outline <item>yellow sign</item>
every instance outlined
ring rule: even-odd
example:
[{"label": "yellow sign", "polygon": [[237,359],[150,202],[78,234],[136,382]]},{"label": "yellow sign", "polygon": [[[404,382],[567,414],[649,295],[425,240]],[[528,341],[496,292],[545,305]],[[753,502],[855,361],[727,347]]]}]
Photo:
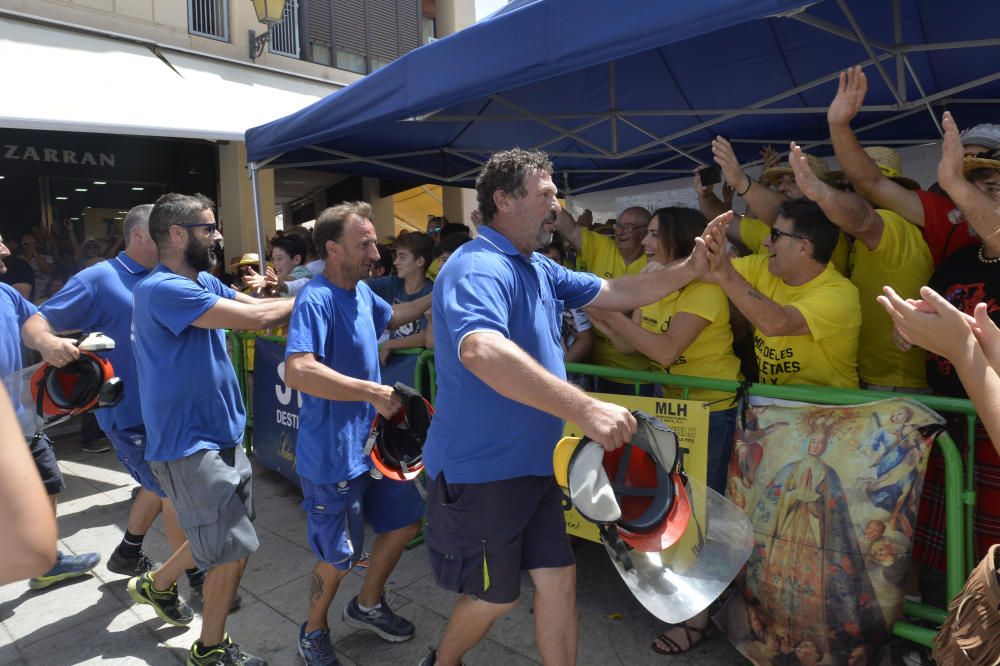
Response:
[{"label": "yellow sign", "polygon": [[[631,410],[640,410],[658,418],[671,427],[677,434],[680,448],[684,450],[684,468],[688,475],[704,482],[707,474],[709,410],[706,403],[699,401],[592,393],[591,395],[600,400],[623,406]],[[600,542],[599,530],[595,524],[583,518],[572,506],[565,514],[566,528],[568,534],[596,542]],[[564,437],[582,437],[583,433],[578,424],[567,422],[564,429]]]}]

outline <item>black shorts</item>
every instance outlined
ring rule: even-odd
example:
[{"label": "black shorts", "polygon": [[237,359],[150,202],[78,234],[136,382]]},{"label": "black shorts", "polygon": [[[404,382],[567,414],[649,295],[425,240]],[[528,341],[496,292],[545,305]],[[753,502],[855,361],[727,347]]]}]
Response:
[{"label": "black shorts", "polygon": [[44,433],[39,433],[29,439],[29,447],[46,491],[50,496],[58,494],[67,487],[57,461],[51,440]]},{"label": "black shorts", "polygon": [[487,483],[467,484],[447,484],[443,473],[428,483],[427,518],[424,532],[431,568],[439,585],[443,588],[493,603],[511,603],[520,596],[521,569],[559,568],[573,565],[576,561],[566,532],[562,502],[563,494],[552,477],[527,476]]}]

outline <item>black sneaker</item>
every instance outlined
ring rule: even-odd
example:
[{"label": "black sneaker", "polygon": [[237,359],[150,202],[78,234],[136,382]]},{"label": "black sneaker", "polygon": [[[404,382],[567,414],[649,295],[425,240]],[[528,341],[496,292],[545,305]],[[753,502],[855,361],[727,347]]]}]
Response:
[{"label": "black sneaker", "polygon": [[110,442],[106,437],[102,437],[88,442],[81,443],[81,451],[88,453],[103,453],[111,450]]},{"label": "black sneaker", "polygon": [[385,640],[391,642],[402,642],[412,639],[415,630],[413,624],[407,620],[395,614],[388,605],[384,593],[380,597],[381,606],[364,613],[360,608],[355,597],[345,606],[342,617],[344,622],[351,627],[372,631]]},{"label": "black sneaker", "polygon": [[185,626],[191,623],[194,616],[192,609],[179,598],[176,582],[167,591],[158,591],[153,586],[153,579],[149,571],[129,580],[127,586],[130,597],[137,603],[149,605],[153,608],[160,619],[169,624],[176,626]]},{"label": "black sneaker", "polygon": [[[204,580],[207,572],[204,570],[199,570],[194,574],[188,574],[188,579],[191,601],[203,608],[204,604],[203,589]],[[237,611],[241,606],[242,600],[241,596],[237,591],[234,596],[229,609],[229,614]]]},{"label": "black sneaker", "polygon": [[199,640],[193,644],[187,660],[187,666],[267,666],[268,662],[242,651],[239,646],[231,641],[227,633],[222,644],[211,650],[205,651]]},{"label": "black sneaker", "polygon": [[[435,666],[436,662],[436,648],[429,648],[429,654],[424,657],[419,663],[418,666]],[[460,661],[460,666],[465,666],[465,663]]]},{"label": "black sneaker", "polygon": [[133,577],[138,576],[144,573],[157,569],[160,565],[156,562],[148,558],[144,552],[140,551],[137,557],[131,558],[121,555],[119,549],[115,549],[113,553],[109,558],[106,564],[107,568],[112,572]]}]

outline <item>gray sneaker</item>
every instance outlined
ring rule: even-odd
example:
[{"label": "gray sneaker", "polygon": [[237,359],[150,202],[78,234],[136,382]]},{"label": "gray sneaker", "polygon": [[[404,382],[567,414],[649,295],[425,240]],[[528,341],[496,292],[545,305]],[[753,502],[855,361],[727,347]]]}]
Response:
[{"label": "gray sneaker", "polygon": [[391,642],[402,642],[412,639],[415,631],[413,623],[395,614],[388,605],[384,593],[380,597],[381,606],[365,613],[359,608],[356,596],[345,606],[342,617],[344,622],[351,627],[372,631],[385,640]]}]

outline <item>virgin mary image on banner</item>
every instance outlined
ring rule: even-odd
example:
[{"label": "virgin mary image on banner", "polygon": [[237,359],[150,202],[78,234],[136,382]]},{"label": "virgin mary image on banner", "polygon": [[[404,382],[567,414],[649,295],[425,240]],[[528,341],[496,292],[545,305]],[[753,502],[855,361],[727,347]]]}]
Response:
[{"label": "virgin mary image on banner", "polygon": [[718,618],[737,647],[757,664],[845,664],[874,655],[886,638],[902,604],[900,568],[908,561],[916,503],[909,500],[917,496],[932,437],[920,434],[919,427],[939,423],[941,417],[913,402],[892,400],[853,407],[831,407],[770,405],[752,407],[754,418],[745,420],[752,432],[745,433],[761,450],[759,467],[749,481],[738,456],[742,434],[738,432],[728,491],[745,506],[753,524],[756,543],[747,566],[742,592]]}]

